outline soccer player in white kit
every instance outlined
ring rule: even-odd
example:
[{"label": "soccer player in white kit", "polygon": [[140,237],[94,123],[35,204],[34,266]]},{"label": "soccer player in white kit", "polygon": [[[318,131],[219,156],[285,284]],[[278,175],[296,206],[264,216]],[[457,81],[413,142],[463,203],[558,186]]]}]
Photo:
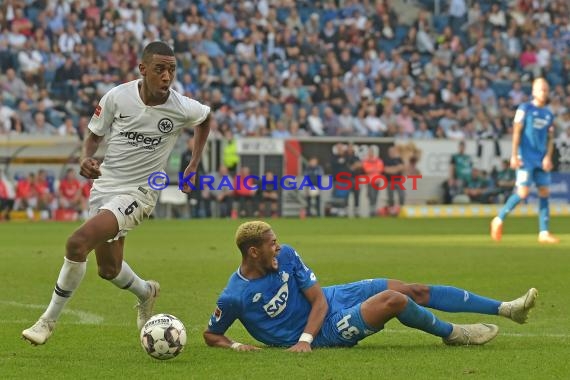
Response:
[{"label": "soccer player in white kit", "polygon": [[[125,235],[151,213],[158,199],[158,192],[148,186],[149,175],[155,172],[163,171],[177,139],[185,128],[195,127],[195,148],[193,157],[185,171],[184,177],[196,172],[209,131],[209,107],[182,95],[170,88],[176,74],[176,61],[173,50],[164,42],[150,42],[144,49],[139,68],[142,78],[115,87],[102,97],[89,124],[88,133],[83,144],[80,174],[87,178],[95,179],[89,201],[89,219],[72,234],[67,241],[64,262],[57,280],[50,304],[35,324],[22,332],[23,338],[35,345],[44,344],[52,333],[56,322],[67,302],[84,277],[87,257],[91,250],[95,250],[99,275],[120,288],[128,290],[138,297],[138,310],[137,323],[139,330],[151,316],[154,303],[159,294],[160,286],[156,281],[140,279],[123,259],[123,250]],[[107,149],[101,164],[93,157],[104,136],[108,136]],[[182,191],[190,193],[190,186],[185,182]]]}]

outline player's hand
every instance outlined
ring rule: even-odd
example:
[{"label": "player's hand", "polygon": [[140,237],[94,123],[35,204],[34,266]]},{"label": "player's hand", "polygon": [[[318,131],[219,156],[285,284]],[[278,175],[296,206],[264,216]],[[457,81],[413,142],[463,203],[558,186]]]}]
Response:
[{"label": "player's hand", "polygon": [[80,175],[86,178],[91,179],[96,179],[101,176],[101,172],[99,166],[99,162],[95,159],[91,157],[86,157],[88,158],[83,159],[80,165]]},{"label": "player's hand", "polygon": [[305,342],[298,342],[293,346],[288,349],[287,350],[287,351],[292,352],[310,352],[312,351],[311,346],[309,343]]},{"label": "player's hand", "polygon": [[243,344],[241,345],[234,350],[239,351],[256,351],[261,350],[261,348],[251,345]]},{"label": "player's hand", "polygon": [[[195,188],[196,186],[197,169],[198,165],[197,164],[193,165],[194,164],[190,163],[184,172],[184,179],[193,173],[194,173],[190,179],[189,180]],[[182,192],[188,194],[192,192],[193,188],[189,186],[187,182],[185,181],[183,185]]]},{"label": "player's hand", "polygon": [[542,167],[544,171],[549,172],[553,169],[553,165],[552,160],[549,156],[545,156],[542,161]]},{"label": "player's hand", "polygon": [[519,169],[523,164],[522,160],[517,156],[512,156],[511,155],[510,164],[511,169]]}]

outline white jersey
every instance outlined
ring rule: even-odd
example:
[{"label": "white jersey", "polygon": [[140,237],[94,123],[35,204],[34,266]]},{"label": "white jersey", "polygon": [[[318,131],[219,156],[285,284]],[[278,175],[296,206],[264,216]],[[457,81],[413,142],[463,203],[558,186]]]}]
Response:
[{"label": "white jersey", "polygon": [[138,191],[151,195],[155,203],[159,194],[148,186],[149,175],[159,171],[164,172],[167,161],[174,146],[183,129],[193,127],[203,122],[210,112],[210,108],[171,89],[168,99],[164,104],[149,107],[143,103],[138,90],[139,79],[118,86],[112,89],[102,97],[88,126],[93,133],[99,136],[107,136],[107,149],[100,169],[102,174],[93,184],[93,190],[105,193],[130,193]]}]

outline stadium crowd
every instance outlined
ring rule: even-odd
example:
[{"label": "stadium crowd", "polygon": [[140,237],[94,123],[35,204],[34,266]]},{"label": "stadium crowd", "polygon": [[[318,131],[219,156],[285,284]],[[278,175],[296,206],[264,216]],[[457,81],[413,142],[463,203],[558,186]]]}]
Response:
[{"label": "stadium crowd", "polygon": [[[194,0],[4,0],[0,6],[0,134],[26,134],[36,136],[76,136],[81,140],[99,98],[115,85],[138,78],[137,58],[148,41],[165,40],[174,47],[179,63],[174,89],[213,107],[211,138],[228,139],[256,136],[283,138],[294,136],[361,136],[460,140],[509,138],[516,105],[529,99],[531,80],[544,75],[552,89],[550,107],[556,117],[557,134],[562,138],[570,134],[570,4],[565,0],[420,0],[397,3],[407,11],[399,12],[394,0],[291,1],[287,0],[212,1]],[[471,200],[479,199],[484,190],[467,193]],[[51,198],[48,203],[60,198],[54,187]],[[450,180],[449,195],[453,195],[454,183]],[[435,4],[441,5],[441,13],[434,12]],[[276,212],[271,200],[268,213]]]},{"label": "stadium crowd", "polygon": [[145,43],[160,39],[172,44],[180,61],[175,89],[214,107],[213,137],[222,138],[228,128],[237,136],[384,136],[463,139],[498,138],[509,133],[515,105],[528,98],[531,78],[544,75],[552,87],[551,103],[561,133],[570,123],[570,7],[566,0],[441,1],[442,13],[433,14],[433,0],[408,1],[406,14],[418,14],[415,19],[403,21],[390,0],[364,1],[351,0],[321,1],[257,0],[253,1],[119,0],[5,0],[0,7],[0,58],[2,99],[0,106],[0,133],[24,133],[38,135],[82,135],[97,101],[111,86],[137,78],[137,57]]}]

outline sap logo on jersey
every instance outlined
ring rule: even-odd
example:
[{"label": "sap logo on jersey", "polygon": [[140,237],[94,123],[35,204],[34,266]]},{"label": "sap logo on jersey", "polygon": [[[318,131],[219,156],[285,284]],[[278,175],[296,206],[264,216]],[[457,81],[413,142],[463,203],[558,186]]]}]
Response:
[{"label": "sap logo on jersey", "polygon": [[536,129],[542,129],[550,124],[550,122],[547,118],[547,120],[541,119],[536,119],[535,118],[533,127]]},{"label": "sap logo on jersey", "polygon": [[141,143],[149,147],[144,148],[150,148],[154,149],[154,147],[160,144],[162,137],[154,138],[145,136],[144,134],[137,132],[129,132],[121,131],[119,135],[124,136],[129,140],[129,144],[133,146],[138,146],[138,143]]},{"label": "sap logo on jersey", "polygon": [[284,283],[280,288],[275,296],[266,304],[263,307],[265,311],[270,318],[274,318],[280,314],[284,311],[287,305],[288,295],[288,284]]}]

